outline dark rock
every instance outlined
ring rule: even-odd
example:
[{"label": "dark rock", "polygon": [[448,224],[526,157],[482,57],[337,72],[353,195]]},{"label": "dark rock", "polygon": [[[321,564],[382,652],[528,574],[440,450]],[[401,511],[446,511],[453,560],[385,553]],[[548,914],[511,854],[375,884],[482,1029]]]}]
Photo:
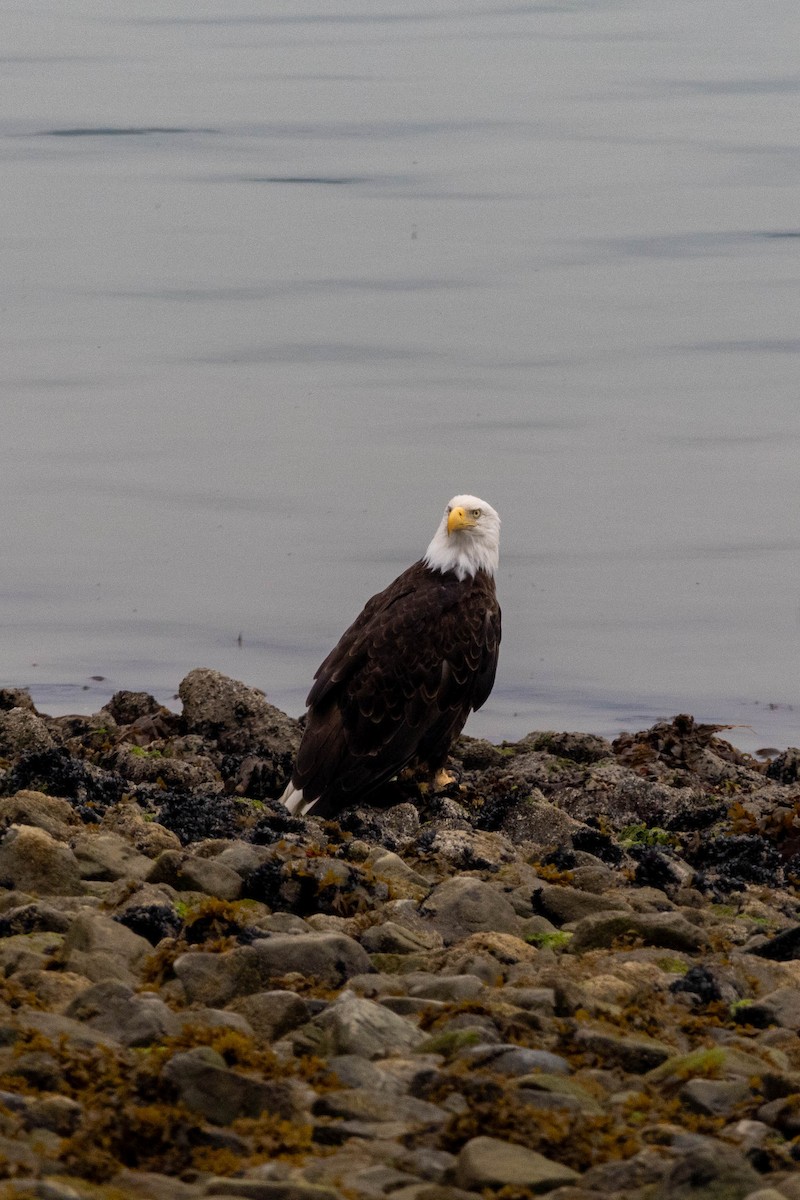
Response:
[{"label": "dark rock", "polygon": [[162,706],[153,696],[147,693],[122,690],[115,693],[105,707],[117,725],[122,726],[127,726],[144,717],[153,716],[162,712]]},{"label": "dark rock", "polygon": [[800,780],[800,750],[796,747],[790,747],[780,754],[768,765],[766,773],[768,778],[783,784],[793,784]]},{"label": "dark rock", "polygon": [[686,993],[695,998],[698,1004],[705,1006],[722,998],[722,994],[718,983],[711,971],[703,965],[695,965],[690,968],[685,975],[672,983],[669,990],[674,994],[679,993]]},{"label": "dark rock", "polygon": [[751,947],[750,953],[773,961],[784,962],[800,958],[800,925],[796,925],[782,931],[773,937],[768,939],[759,945]]},{"label": "dark rock", "polygon": [[126,926],[136,934],[147,939],[154,946],[165,937],[176,937],[183,923],[173,907],[168,904],[130,905],[112,918]]},{"label": "dark rock", "polygon": [[88,822],[97,822],[107,807],[117,803],[126,787],[125,781],[120,777],[74,757],[61,747],[23,754],[9,771],[4,783],[4,791],[9,795],[24,789],[33,789],[69,799],[81,819]]},{"label": "dark rock", "polygon": [[215,792],[162,792],[159,798],[158,819],[161,824],[176,834],[184,847],[188,844],[210,838],[229,838],[241,833],[247,811],[246,804]]},{"label": "dark rock", "polygon": [[14,935],[36,932],[66,932],[71,924],[71,917],[59,909],[50,906],[42,902],[37,902],[9,909],[0,917],[0,938],[7,938]]}]

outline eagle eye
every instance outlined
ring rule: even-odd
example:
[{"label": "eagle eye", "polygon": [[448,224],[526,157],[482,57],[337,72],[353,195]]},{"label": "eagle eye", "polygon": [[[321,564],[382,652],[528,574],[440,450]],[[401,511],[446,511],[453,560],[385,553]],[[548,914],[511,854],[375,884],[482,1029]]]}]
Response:
[{"label": "eagle eye", "polygon": [[471,511],[471,515],[477,520],[481,515],[481,508],[476,508]]}]

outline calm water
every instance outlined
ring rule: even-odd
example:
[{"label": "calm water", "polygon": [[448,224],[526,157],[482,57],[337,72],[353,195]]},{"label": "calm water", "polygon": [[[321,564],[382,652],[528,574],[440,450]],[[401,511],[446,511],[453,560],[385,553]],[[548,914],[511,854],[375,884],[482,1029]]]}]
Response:
[{"label": "calm water", "polygon": [[80,4],[6,5],[0,42],[0,514],[0,682],[28,685],[45,711],[92,710],[116,688],[146,688],[167,699],[190,667],[209,664],[263,688],[277,704],[298,713],[315,666],[364,601],[424,550],[449,495],[466,490],[485,496],[503,515],[504,654],[495,694],[468,731],[502,739],[547,726],[615,733],[679,711],[744,726],[730,736],[746,748],[800,743],[798,669],[800,259],[798,116],[800,16],[797,0],[698,0],[354,1],[85,0]]}]

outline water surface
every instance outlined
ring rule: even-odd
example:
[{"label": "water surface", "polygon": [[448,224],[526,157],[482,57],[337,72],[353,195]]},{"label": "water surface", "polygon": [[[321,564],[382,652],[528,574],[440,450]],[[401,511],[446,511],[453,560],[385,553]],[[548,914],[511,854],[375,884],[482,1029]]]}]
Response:
[{"label": "water surface", "polygon": [[612,733],[681,711],[741,727],[730,736],[747,748],[798,743],[798,518],[800,251],[797,133],[799,14],[795,0],[775,0],[768,14],[744,0],[528,3],[290,3],[86,2],[77,10],[45,0],[34,13],[19,4],[3,16],[0,140],[2,178],[0,372],[0,681],[28,685],[48,712],[95,708],[116,688],[148,688],[167,700],[190,668],[209,664],[263,688],[278,705],[299,713],[314,668],[365,599],[424,551],[446,499],[464,489],[485,496],[504,517],[500,589],[506,629],[496,692],[468,730],[499,739],[550,726]]}]

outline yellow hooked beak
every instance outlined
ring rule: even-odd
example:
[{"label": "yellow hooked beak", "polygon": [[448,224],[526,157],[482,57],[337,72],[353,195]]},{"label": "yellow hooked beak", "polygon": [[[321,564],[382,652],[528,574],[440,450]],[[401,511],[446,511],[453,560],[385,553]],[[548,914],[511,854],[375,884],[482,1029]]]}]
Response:
[{"label": "yellow hooked beak", "polygon": [[472,516],[462,507],[455,507],[450,511],[447,522],[447,530],[448,536],[454,532],[474,527],[476,523],[476,519]]}]

